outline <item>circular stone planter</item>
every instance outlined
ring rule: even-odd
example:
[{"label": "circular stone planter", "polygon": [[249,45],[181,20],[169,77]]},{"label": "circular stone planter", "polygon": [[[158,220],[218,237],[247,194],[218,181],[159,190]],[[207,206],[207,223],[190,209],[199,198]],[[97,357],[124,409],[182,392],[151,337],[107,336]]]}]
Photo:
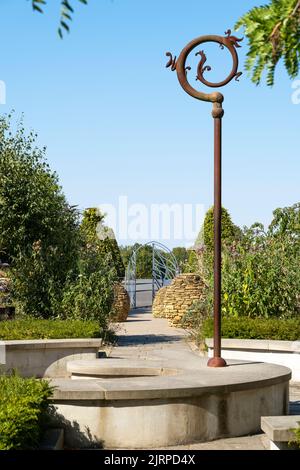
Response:
[{"label": "circular stone planter", "polygon": [[228,361],[228,367],[216,369],[206,367],[207,360],[191,352],[182,353],[178,361],[176,351],[162,351],[156,351],[151,360],[103,359],[81,362],[77,361],[68,363],[68,370],[74,380],[58,379],[50,381],[55,387],[53,401],[58,413],[64,417],[67,445],[79,448],[82,444],[82,436],[94,443],[98,442],[106,447],[115,449],[156,448],[217,439],[223,437],[236,437],[259,432],[261,416],[283,415],[287,413],[289,396],[288,387],[291,374],[288,368],[271,364],[239,361]]}]

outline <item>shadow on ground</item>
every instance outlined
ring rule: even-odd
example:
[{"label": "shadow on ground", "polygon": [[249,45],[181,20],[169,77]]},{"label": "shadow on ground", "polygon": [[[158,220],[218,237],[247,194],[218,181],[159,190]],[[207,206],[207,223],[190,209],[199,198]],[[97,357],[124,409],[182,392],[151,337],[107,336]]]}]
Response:
[{"label": "shadow on ground", "polygon": [[148,344],[165,343],[169,343],[182,341],[182,336],[174,335],[162,335],[152,334],[148,335],[144,334],[142,335],[118,335],[117,346],[131,346]]}]

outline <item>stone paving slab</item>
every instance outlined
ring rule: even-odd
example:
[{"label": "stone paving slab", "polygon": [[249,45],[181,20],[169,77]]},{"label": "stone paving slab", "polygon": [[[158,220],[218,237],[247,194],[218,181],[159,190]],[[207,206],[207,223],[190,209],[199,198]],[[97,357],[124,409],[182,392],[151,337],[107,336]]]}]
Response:
[{"label": "stone paving slab", "polygon": [[180,450],[198,450],[196,451],[205,450],[248,450],[269,450],[269,441],[267,437],[263,434],[258,435],[250,436],[235,438],[221,439],[214,441],[202,443],[197,443],[191,444],[187,446],[181,446],[169,447],[165,450],[171,450],[175,451]]}]

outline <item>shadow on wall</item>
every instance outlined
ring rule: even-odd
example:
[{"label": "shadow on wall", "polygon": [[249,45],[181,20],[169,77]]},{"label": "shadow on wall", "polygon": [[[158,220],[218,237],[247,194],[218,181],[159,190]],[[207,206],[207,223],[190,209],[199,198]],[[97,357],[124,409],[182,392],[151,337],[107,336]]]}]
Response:
[{"label": "shadow on wall", "polygon": [[93,436],[89,428],[86,426],[84,431],[81,430],[78,421],[73,421],[67,420],[62,414],[58,413],[54,405],[50,405],[47,415],[46,422],[48,428],[60,428],[64,429],[64,446],[65,450],[90,449],[103,449],[105,443],[94,436]]}]

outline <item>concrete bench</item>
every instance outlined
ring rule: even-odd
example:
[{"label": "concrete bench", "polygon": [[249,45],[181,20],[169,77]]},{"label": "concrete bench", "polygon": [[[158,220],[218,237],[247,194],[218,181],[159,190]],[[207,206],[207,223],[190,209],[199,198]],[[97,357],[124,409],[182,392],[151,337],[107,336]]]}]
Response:
[{"label": "concrete bench", "polygon": [[300,421],[300,415],[291,415],[289,416],[279,416],[261,417],[261,428],[266,434],[270,441],[270,450],[295,450],[300,448],[291,443],[295,440],[295,435],[292,429],[298,428]]}]

